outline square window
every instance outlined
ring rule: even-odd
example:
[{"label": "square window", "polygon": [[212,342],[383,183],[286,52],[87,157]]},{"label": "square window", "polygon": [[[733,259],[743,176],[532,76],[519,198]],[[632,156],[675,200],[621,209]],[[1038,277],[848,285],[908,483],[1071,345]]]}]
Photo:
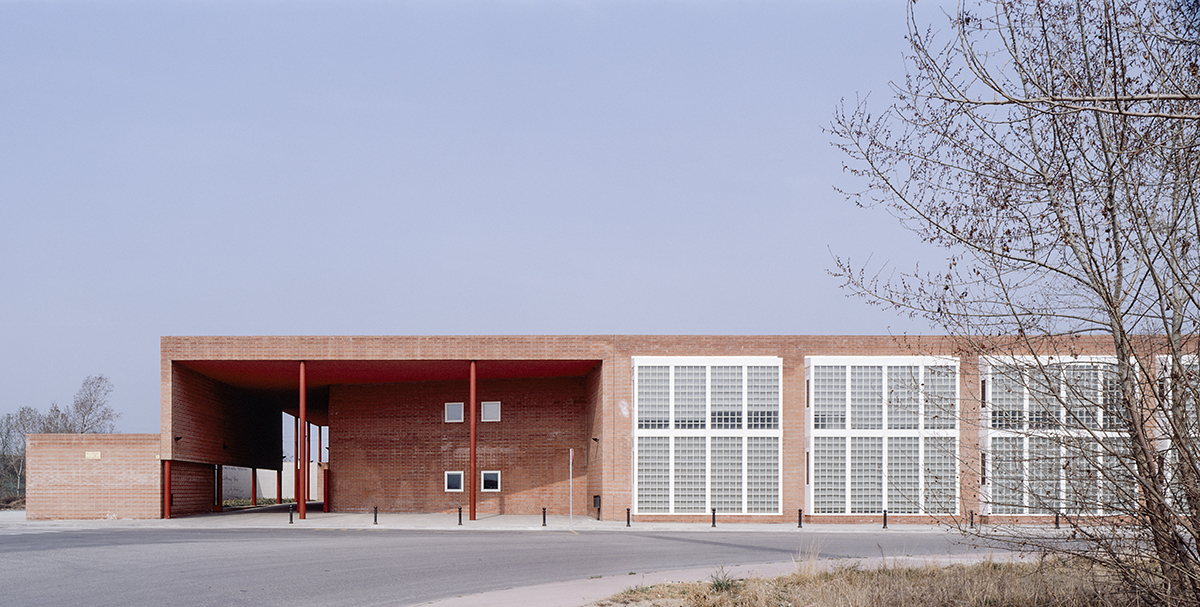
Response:
[{"label": "square window", "polygon": [[481,491],[488,492],[496,492],[500,491],[500,471],[482,471],[482,476]]},{"label": "square window", "polygon": [[486,401],[481,403],[481,420],[484,422],[500,422],[500,407],[501,403],[498,401]]},{"label": "square window", "polygon": [[463,411],[464,407],[464,403],[459,402],[455,403],[445,403],[444,410],[444,421],[448,423],[460,423],[464,421]]},{"label": "square window", "polygon": [[460,471],[446,471],[444,485],[446,492],[463,492],[463,473]]}]

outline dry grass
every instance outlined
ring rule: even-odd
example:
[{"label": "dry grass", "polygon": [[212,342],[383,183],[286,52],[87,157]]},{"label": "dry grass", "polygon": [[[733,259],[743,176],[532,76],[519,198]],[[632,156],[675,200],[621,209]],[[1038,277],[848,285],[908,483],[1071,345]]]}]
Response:
[{"label": "dry grass", "polygon": [[17,509],[25,509],[25,497],[20,495],[15,496],[4,496],[0,497],[0,510]]},{"label": "dry grass", "polygon": [[911,605],[949,607],[1107,607],[1122,605],[1115,594],[1107,598],[1097,585],[1102,583],[1087,568],[1070,562],[1053,560],[1039,563],[1010,563],[988,562],[967,566],[887,567],[873,571],[849,567],[823,573],[800,572],[772,579],[755,578],[736,580],[722,578],[719,571],[707,582],[633,587],[613,597],[593,603],[594,607],[884,607]]}]

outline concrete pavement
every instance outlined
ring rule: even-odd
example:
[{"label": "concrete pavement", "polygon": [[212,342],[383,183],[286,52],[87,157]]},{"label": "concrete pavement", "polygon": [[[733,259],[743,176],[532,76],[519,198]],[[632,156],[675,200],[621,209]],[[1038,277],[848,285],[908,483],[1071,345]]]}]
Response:
[{"label": "concrete pavement", "polygon": [[[924,525],[893,525],[886,531],[875,525],[808,525],[799,530],[795,524],[722,524],[719,518],[716,529],[709,523],[667,523],[635,521],[627,528],[624,521],[597,521],[589,517],[547,516],[544,528],[541,516],[507,515],[479,516],[476,521],[468,521],[465,513],[459,526],[457,514],[411,514],[379,513],[377,520],[372,513],[323,513],[311,506],[307,520],[302,521],[293,516],[289,524],[287,505],[252,509],[241,509],[169,520],[25,521],[23,511],[0,511],[0,535],[96,529],[246,529],[411,530],[429,530],[441,532],[509,531],[571,533],[638,531],[646,532],[702,534],[763,533],[835,537],[844,533],[846,537],[879,534],[924,536],[946,530]],[[671,582],[704,581],[715,571],[714,566],[690,569],[597,577],[513,588],[445,599],[424,604],[434,607],[517,606],[531,605],[575,607],[610,596],[632,586]],[[723,568],[732,577],[770,576],[785,575],[801,567],[818,570],[856,563],[868,567],[882,564],[947,564],[953,562],[972,562],[990,558],[1014,558],[1006,553],[975,551],[968,554],[880,557],[828,560],[809,559],[798,563],[796,558],[774,563],[738,564]]]}]

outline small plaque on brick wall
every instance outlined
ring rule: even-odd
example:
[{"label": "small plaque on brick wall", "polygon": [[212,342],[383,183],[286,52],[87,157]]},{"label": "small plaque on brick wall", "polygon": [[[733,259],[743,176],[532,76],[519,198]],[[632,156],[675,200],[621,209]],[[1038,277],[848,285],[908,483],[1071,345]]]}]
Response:
[{"label": "small plaque on brick wall", "polygon": [[97,459],[97,460],[101,458],[101,453],[98,451],[88,451],[84,453],[86,459]]}]

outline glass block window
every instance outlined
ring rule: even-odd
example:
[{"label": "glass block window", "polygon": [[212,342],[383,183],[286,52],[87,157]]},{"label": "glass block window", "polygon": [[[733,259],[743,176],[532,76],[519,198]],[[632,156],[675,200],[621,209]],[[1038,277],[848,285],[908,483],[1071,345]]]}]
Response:
[{"label": "glass block window", "polygon": [[637,371],[637,399],[638,429],[662,429],[669,428],[670,420],[670,366],[638,366]]},{"label": "glass block window", "polygon": [[991,502],[992,512],[999,514],[1025,514],[1024,483],[1024,437],[992,437],[991,442],[992,487]]},{"label": "glass block window", "polygon": [[993,371],[991,382],[990,406],[991,410],[991,427],[998,429],[1011,429],[1018,430],[1023,429],[1024,405],[1024,392],[1021,374],[1016,367],[1002,367]]},{"label": "glass block window", "polygon": [[711,494],[713,507],[720,513],[741,513],[743,506],[743,437],[712,437],[711,442],[712,480]]},{"label": "glass block window", "polygon": [[920,427],[920,366],[887,366],[888,394],[887,405],[888,429],[916,429]]},{"label": "glass block window", "polygon": [[[636,470],[636,514],[706,514],[713,508],[729,514],[779,514],[781,506],[782,430],[782,358],[761,356],[729,357],[662,357],[634,357],[634,432],[639,449]],[[644,458],[640,450],[643,445],[648,449]]]},{"label": "glass block window", "polygon": [[852,366],[850,370],[850,377],[851,393],[850,400],[852,429],[881,429],[883,416],[883,368],[879,366]]},{"label": "glass block window", "polygon": [[702,513],[707,511],[706,463],[707,457],[706,439],[702,437],[676,437],[674,449],[674,510],[678,513]]},{"label": "glass block window", "polygon": [[780,508],[780,437],[747,437],[747,479],[746,483],[747,503],[746,513],[756,513],[771,514],[778,513]]},{"label": "glass block window", "polygon": [[929,513],[952,513],[956,512],[957,472],[957,464],[956,441],[950,437],[930,437],[925,440],[924,455],[924,510]]},{"label": "glass block window", "polygon": [[1132,469],[1136,465],[1128,448],[1128,440],[1121,438],[1106,438],[1101,441],[1102,454],[1101,459],[1102,463],[1099,502],[1102,513],[1133,513],[1138,506],[1139,490]]},{"label": "glass block window", "polygon": [[1124,424],[1111,360],[1103,357],[1043,358],[1013,358],[990,363],[984,380],[991,379],[985,407],[991,408],[990,425],[985,431],[991,450],[990,512],[1001,514],[1050,514],[1066,512],[1078,515],[1103,513],[1106,500],[1111,500],[1117,488],[1106,484],[1111,478],[1108,459],[1101,452]]},{"label": "glass block window", "polygon": [[712,377],[711,414],[711,428],[716,429],[731,429],[738,430],[742,428],[743,390],[743,366],[715,366],[711,368]]},{"label": "glass block window", "polygon": [[1029,428],[1033,430],[1058,428],[1061,420],[1061,399],[1058,369],[1052,367],[1032,368],[1027,375],[1029,418]]},{"label": "glass block window", "polygon": [[647,437],[637,437],[637,502],[639,513],[668,513],[670,508],[669,494],[670,490],[670,437]]},{"label": "glass block window", "polygon": [[703,366],[676,366],[675,370],[674,387],[675,429],[704,429],[705,425],[707,398],[707,368]]},{"label": "glass block window", "polygon": [[819,514],[846,514],[846,437],[813,437],[812,463],[813,467],[812,486],[814,511]]},{"label": "glass block window", "polygon": [[1065,404],[1065,416],[1064,423],[1069,427],[1094,429],[1098,427],[1098,412],[1101,402],[1100,393],[1101,389],[1099,369],[1088,366],[1072,365],[1064,369],[1063,387]]},{"label": "glass block window", "polygon": [[920,492],[919,476],[920,470],[920,438],[913,436],[905,437],[888,437],[887,442],[888,477],[887,492],[887,510],[891,513],[918,513]]},{"label": "glass block window", "polygon": [[813,425],[815,429],[845,429],[846,403],[846,368],[842,366],[813,366],[812,371],[812,389]]},{"label": "glass block window", "polygon": [[762,430],[779,428],[780,414],[780,366],[748,366],[747,371],[747,429],[757,429]]},{"label": "glass block window", "polygon": [[1067,460],[1065,466],[1066,487],[1065,494],[1065,509],[1074,515],[1095,514],[1099,504],[1098,494],[1099,478],[1097,466],[1100,462],[1097,442],[1085,438],[1067,445]]},{"label": "glass block window", "polygon": [[926,396],[924,423],[926,429],[952,429],[956,428],[957,415],[956,411],[957,393],[957,368],[952,366],[944,366],[938,365],[926,367],[924,387]]},{"label": "glass block window", "polygon": [[852,437],[850,458],[851,464],[851,484],[850,509],[852,514],[870,514],[881,513],[883,509],[883,437]]},{"label": "glass block window", "polygon": [[[935,356],[833,356],[806,358],[806,375],[811,393],[810,505],[815,513],[861,514],[896,513],[957,513],[958,359]],[[923,457],[944,448],[949,456],[926,462]],[[836,444],[841,450],[841,460],[835,460],[829,450]],[[841,474],[839,481],[832,474]]]},{"label": "glass block window", "polygon": [[1059,509],[1060,477],[1063,461],[1057,440],[1045,437],[1034,437],[1029,439],[1029,504],[1031,513],[1051,514]]}]

